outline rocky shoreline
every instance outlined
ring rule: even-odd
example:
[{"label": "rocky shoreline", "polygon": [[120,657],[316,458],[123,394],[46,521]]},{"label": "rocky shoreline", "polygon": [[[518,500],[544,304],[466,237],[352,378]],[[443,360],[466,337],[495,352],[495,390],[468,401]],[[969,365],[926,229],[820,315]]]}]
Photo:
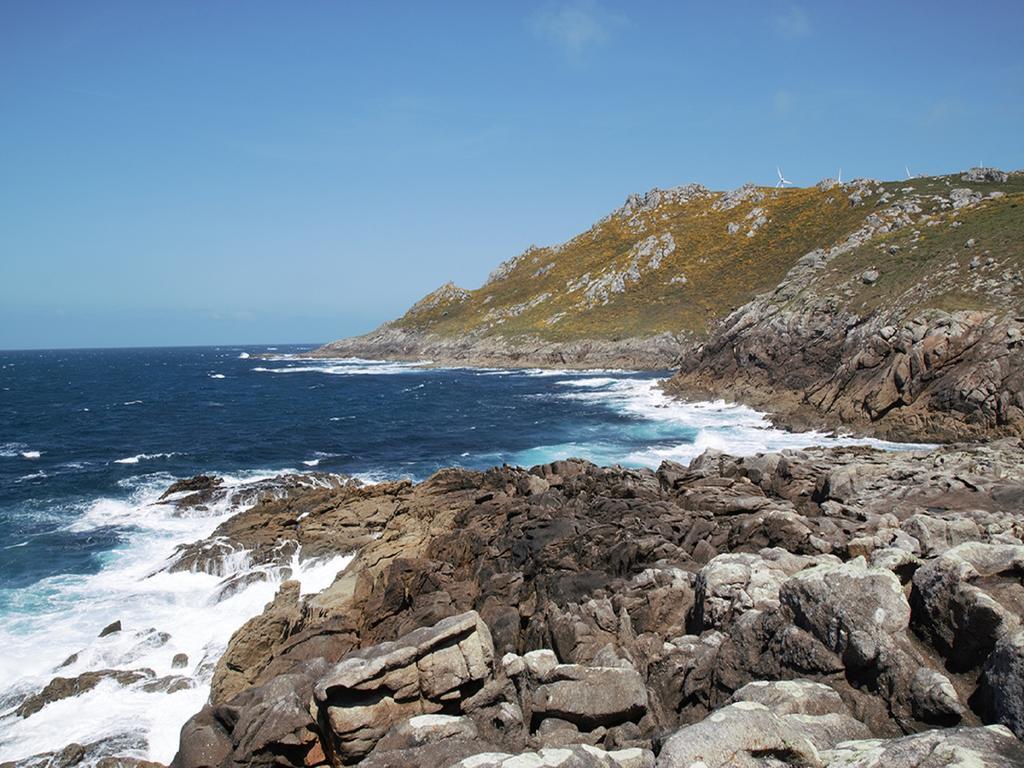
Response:
[{"label": "rocky shoreline", "polygon": [[677,335],[666,333],[660,335],[616,340],[600,339],[584,339],[562,342],[549,341],[533,337],[506,337],[479,334],[450,337],[422,331],[385,326],[366,335],[335,341],[310,352],[304,356],[330,358],[349,357],[409,362],[428,361],[433,365],[465,367],[597,369],[666,370],[675,366],[688,347],[685,334]]},{"label": "rocky shoreline", "polygon": [[[810,449],[737,458],[709,450],[685,466],[666,462],[656,471],[604,467],[573,459],[527,469],[443,470],[422,483],[396,482],[367,485],[330,475],[299,476],[229,491],[207,476],[177,484],[168,500],[187,510],[238,493],[242,510],[207,538],[182,547],[166,566],[221,574],[225,591],[247,578],[285,577],[296,550],[313,557],[351,552],[353,559],[324,591],[302,597],[296,582],[284,581],[274,601],[236,632],[213,672],[210,703],[183,727],[175,768],[266,766],[646,766],[1012,766],[1024,764],[1024,442],[1006,438],[986,445],[949,445],[929,451],[889,453],[867,448]],[[135,765],[112,745],[70,746],[62,752],[20,761],[19,765]],[[226,566],[239,551],[249,552],[252,569],[234,574]],[[51,695],[73,695],[82,680],[47,687]],[[114,680],[121,685],[144,685],[152,680]]]}]

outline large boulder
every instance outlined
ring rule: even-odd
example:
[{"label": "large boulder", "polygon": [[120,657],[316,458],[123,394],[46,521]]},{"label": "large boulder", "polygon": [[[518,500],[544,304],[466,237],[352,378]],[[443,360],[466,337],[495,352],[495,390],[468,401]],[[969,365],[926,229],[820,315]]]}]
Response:
[{"label": "large boulder", "polygon": [[641,676],[631,667],[589,667],[578,665],[560,665],[550,672],[547,682],[537,687],[532,696],[531,709],[534,719],[542,719],[552,717],[567,721],[586,729],[638,720],[646,713],[648,702],[647,691]]},{"label": "large boulder", "polygon": [[910,621],[910,608],[898,578],[889,570],[868,566],[862,557],[843,563],[824,563],[797,573],[780,587],[780,601],[791,611],[796,625],[809,631],[831,650],[843,656],[848,667],[865,667],[874,663],[884,648],[893,644],[893,638],[902,637]]},{"label": "large boulder", "polygon": [[225,652],[217,663],[211,685],[211,701],[216,704],[225,702],[256,682],[259,674],[272,656],[272,651],[300,625],[303,615],[300,600],[300,585],[298,581],[291,580],[283,583],[273,600],[262,613],[252,618],[234,633]]},{"label": "large boulder", "polygon": [[1024,571],[1024,545],[967,542],[954,547],[918,569],[913,576],[914,627],[944,655],[950,668],[955,671],[975,669],[983,663],[1002,635],[1020,626],[1020,617],[1024,612],[1024,586],[1013,582],[1013,575]]},{"label": "large boulder", "polygon": [[326,745],[337,761],[352,762],[366,755],[395,724],[418,715],[439,713],[445,710],[458,709],[492,677],[494,656],[490,632],[477,613],[472,611],[445,619],[433,626],[415,630],[396,641],[384,643],[351,653],[332,668],[314,687],[315,705]]},{"label": "large boulder", "polygon": [[692,768],[696,765],[702,768],[763,768],[769,765],[794,765],[819,768],[821,764],[816,747],[795,728],[764,705],[749,701],[740,701],[715,711],[699,723],[682,728],[665,741],[657,760],[657,768]]},{"label": "large boulder", "polygon": [[300,665],[293,672],[276,676],[266,684],[248,689],[236,696],[228,704],[209,705],[191,718],[182,728],[179,751],[172,764],[173,768],[213,768],[234,763],[250,766],[296,766],[313,765],[323,761],[318,728],[309,707],[314,682],[326,672],[328,664],[319,659]]},{"label": "large boulder", "polygon": [[759,554],[745,553],[730,553],[716,556],[701,569],[697,576],[692,624],[695,631],[726,627],[737,616],[751,609],[762,610],[779,608],[779,589],[789,577],[810,565],[823,562],[838,564],[840,560],[830,556],[817,558],[809,556],[794,555],[780,548],[762,549]]},{"label": "large boulder", "polygon": [[1010,728],[1019,738],[1024,739],[1024,630],[1013,633],[1008,633],[1002,636],[985,662],[980,690],[982,705],[988,717]]}]

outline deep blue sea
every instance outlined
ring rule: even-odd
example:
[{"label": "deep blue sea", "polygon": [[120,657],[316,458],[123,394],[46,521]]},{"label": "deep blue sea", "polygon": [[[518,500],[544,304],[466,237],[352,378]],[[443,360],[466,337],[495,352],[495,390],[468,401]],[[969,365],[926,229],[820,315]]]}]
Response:
[{"label": "deep blue sea", "polygon": [[[309,348],[286,346],[0,352],[0,648],[0,761],[80,742],[120,738],[132,753],[166,762],[172,757],[179,727],[206,700],[212,664],[233,630],[271,598],[277,582],[258,584],[225,602],[210,602],[219,580],[206,574],[166,574],[159,569],[176,545],[209,534],[228,512],[217,509],[186,519],[154,501],[172,481],[202,472],[221,474],[234,484],[283,472],[322,471],[355,475],[367,481],[403,477],[421,480],[445,465],[481,468],[503,463],[528,466],[574,455],[604,463],[656,467],[664,458],[684,462],[709,446],[739,453],[852,440],[776,431],[754,410],[717,403],[683,404],[667,400],[657,387],[658,374],[611,371],[473,370],[354,360],[318,360],[285,358]],[[59,672],[65,676],[96,668],[147,669],[190,676],[196,687],[169,695],[106,683],[74,699],[54,703],[27,719],[5,714],[24,693],[39,689],[72,652],[80,658]],[[296,564],[306,592],[325,587],[346,559]],[[96,634],[113,619],[120,619],[126,630],[100,640]],[[178,651],[189,654],[189,668],[173,671],[169,661]]]}]

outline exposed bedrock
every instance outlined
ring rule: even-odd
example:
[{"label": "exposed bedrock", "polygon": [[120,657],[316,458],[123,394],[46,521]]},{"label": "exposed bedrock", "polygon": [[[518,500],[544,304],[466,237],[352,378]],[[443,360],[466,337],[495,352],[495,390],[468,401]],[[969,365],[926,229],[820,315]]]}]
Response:
[{"label": "exposed bedrock", "polygon": [[736,399],[770,411],[781,424],[802,428],[825,424],[892,439],[938,441],[1024,435],[1024,324],[1020,317],[995,312],[930,310],[901,320],[881,312],[866,318],[838,310],[835,300],[807,298],[793,307],[787,300],[791,286],[784,282],[775,293],[758,299],[730,316],[705,344],[682,355],[679,372],[665,385],[668,392],[689,397],[715,396]]},{"label": "exposed bedrock", "polygon": [[[1024,444],[1009,439],[978,447],[948,446],[930,451],[888,453],[866,448],[814,449],[740,458],[708,451],[686,466],[666,462],[657,471],[602,468],[576,459],[525,469],[443,470],[421,484],[336,485],[263,500],[214,535],[233,550],[301,541],[333,527],[346,531],[330,545],[357,554],[329,588],[302,598],[295,583],[285,583],[264,612],[237,631],[215,672],[211,704],[184,727],[176,767],[263,765],[602,765],[691,765],[699,754],[706,765],[871,765],[880,754],[892,765],[930,765],[931,753],[1018,765],[1024,708],[1022,677]],[[206,551],[201,541],[182,554]]]}]

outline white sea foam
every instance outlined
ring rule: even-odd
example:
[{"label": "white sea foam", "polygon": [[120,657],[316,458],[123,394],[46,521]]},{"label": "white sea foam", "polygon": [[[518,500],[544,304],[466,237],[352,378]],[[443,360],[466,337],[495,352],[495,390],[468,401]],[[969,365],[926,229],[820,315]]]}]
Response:
[{"label": "white sea foam", "polygon": [[238,356],[239,359],[248,359],[250,358],[250,354],[246,352],[241,352]]},{"label": "white sea foam", "polygon": [[121,464],[137,464],[142,461],[164,458],[170,458],[180,454],[176,452],[168,452],[170,453],[139,454],[114,460],[114,463]]},{"label": "white sea foam", "polygon": [[[203,573],[159,571],[180,543],[207,536],[231,511],[224,505],[215,505],[205,513],[186,518],[169,506],[155,503],[169,478],[163,474],[135,480],[135,491],[127,500],[103,499],[93,504],[84,517],[96,524],[126,523],[134,527],[124,547],[109,555],[101,572],[89,576],[63,575],[8,593],[10,606],[0,629],[0,697],[12,689],[37,691],[56,674],[69,677],[91,669],[151,669],[159,676],[183,674],[193,680],[194,687],[171,694],[143,691],[140,684],[123,687],[110,680],[79,696],[51,703],[30,717],[5,720],[0,739],[0,760],[11,760],[59,748],[70,742],[86,743],[127,734],[144,737],[149,747],[134,752],[135,756],[167,763],[174,755],[181,725],[207,702],[213,666],[234,631],[273,598],[283,576],[272,570],[267,581],[258,582],[217,603],[212,600],[222,578]],[[319,561],[302,560],[298,552],[291,565],[305,595],[328,586],[351,559],[346,555]],[[123,630],[99,639],[98,630],[115,620],[121,620]],[[253,473],[225,479],[229,485],[277,473]],[[190,660],[184,669],[172,669],[172,657],[184,652]],[[246,567],[247,557],[242,553],[225,568]],[[78,658],[65,667],[57,667],[75,652]]]},{"label": "white sea foam", "polygon": [[41,455],[41,451],[35,450],[26,450],[28,451],[23,451],[19,454],[22,458],[30,460],[39,459]]},{"label": "white sea foam", "polygon": [[321,459],[313,459],[309,460],[304,460],[302,463],[307,466],[311,467],[315,467],[319,465]]},{"label": "white sea foam", "polygon": [[[917,444],[893,443],[878,439],[841,436],[817,431],[789,432],[772,426],[766,415],[745,406],[718,401],[706,402],[683,402],[667,396],[661,389],[657,380],[624,378],[610,383],[604,382],[593,391],[571,391],[558,394],[559,398],[595,402],[652,425],[655,429],[649,440],[652,444],[660,442],[656,429],[660,426],[672,431],[682,427],[694,431],[693,441],[656,445],[629,453],[620,460],[627,465],[655,467],[664,460],[687,462],[709,448],[714,448],[737,455],[751,455],[755,453],[814,446],[845,445],[866,445],[895,450],[928,447]],[[558,384],[573,386],[584,380],[568,380]]]},{"label": "white sea foam", "polygon": [[283,360],[290,363],[301,362],[306,364],[291,364],[277,367],[258,366],[250,369],[255,372],[279,374],[312,373],[320,373],[332,375],[388,375],[422,371],[429,361],[411,362],[394,362],[370,361],[354,358],[336,360],[330,359],[287,358]]},{"label": "white sea foam", "polygon": [[127,401],[122,404],[125,406],[130,406],[140,404],[144,403],[143,402],[142,400],[130,400],[132,401]]},{"label": "white sea foam", "polygon": [[15,442],[6,443],[0,444],[0,458],[13,458],[20,457],[27,447],[24,443]]},{"label": "white sea foam", "polygon": [[615,384],[621,381],[621,379],[608,377],[589,377],[587,378],[575,379],[556,382],[557,385],[562,386],[585,388],[604,388]]},{"label": "white sea foam", "polygon": [[214,374],[209,374],[209,378],[214,379],[224,379],[226,378],[224,374],[218,373],[212,373]]}]

